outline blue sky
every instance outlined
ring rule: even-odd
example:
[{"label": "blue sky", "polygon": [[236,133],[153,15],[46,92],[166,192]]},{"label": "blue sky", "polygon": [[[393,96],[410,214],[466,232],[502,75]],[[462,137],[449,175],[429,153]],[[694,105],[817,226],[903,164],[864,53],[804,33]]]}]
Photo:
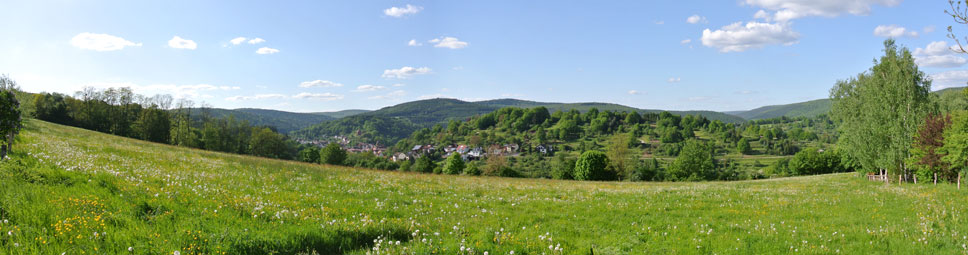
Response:
[{"label": "blue sky", "polygon": [[[305,112],[379,108],[418,99],[445,97],[473,100],[505,98],[561,102],[609,102],[650,109],[730,111],[823,98],[834,83],[866,70],[881,53],[884,38],[893,37],[914,52],[923,70],[934,78],[936,88],[962,86],[968,79],[965,57],[946,50],[955,43],[946,37],[946,26],[955,24],[945,14],[947,0],[741,0],[735,1],[317,1],[7,1],[0,3],[5,22],[0,23],[0,73],[7,73],[29,92],[50,91],[71,94],[85,86],[104,87],[127,86],[144,95],[161,93],[225,108],[253,107]],[[964,36],[968,28],[955,26]]]}]

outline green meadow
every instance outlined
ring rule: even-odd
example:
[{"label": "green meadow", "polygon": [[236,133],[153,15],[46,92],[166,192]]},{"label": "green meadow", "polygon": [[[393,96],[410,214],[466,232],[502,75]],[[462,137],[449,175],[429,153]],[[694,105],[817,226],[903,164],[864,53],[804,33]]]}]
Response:
[{"label": "green meadow", "polygon": [[968,254],[968,188],[959,190],[953,185],[909,184],[897,185],[872,182],[853,173],[750,181],[679,183],[590,182],[419,174],[318,165],[190,149],[140,141],[28,119],[9,160],[0,163],[0,254],[635,254]]}]

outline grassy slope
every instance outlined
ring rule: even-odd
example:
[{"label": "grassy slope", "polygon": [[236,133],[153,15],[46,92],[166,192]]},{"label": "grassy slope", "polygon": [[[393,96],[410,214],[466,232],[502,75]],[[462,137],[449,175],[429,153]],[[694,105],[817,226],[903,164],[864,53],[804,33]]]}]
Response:
[{"label": "grassy slope", "polygon": [[681,183],[606,183],[429,175],[365,170],[281,161],[172,147],[106,135],[37,121],[28,121],[12,159],[0,165],[0,218],[8,220],[0,224],[0,253],[126,253],[129,246],[138,254],[163,254],[201,252],[212,254],[266,253],[274,251],[286,254],[316,249],[320,254],[365,253],[380,239],[380,251],[457,254],[461,241],[480,255],[483,250],[495,254],[553,254],[547,246],[560,244],[566,254],[584,253],[593,248],[596,254],[707,254],[711,253],[774,254],[797,252],[816,254],[844,253],[849,254],[964,254],[968,224],[968,190],[956,190],[952,185],[925,185],[885,186],[847,174],[739,182]]}]

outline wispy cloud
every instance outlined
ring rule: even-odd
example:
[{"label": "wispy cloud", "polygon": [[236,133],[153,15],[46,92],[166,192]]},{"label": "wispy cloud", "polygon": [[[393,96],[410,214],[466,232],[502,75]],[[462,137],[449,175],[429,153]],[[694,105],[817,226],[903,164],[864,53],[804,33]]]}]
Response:
[{"label": "wispy cloud", "polygon": [[77,35],[71,39],[71,44],[76,47],[81,49],[99,51],[114,51],[123,49],[123,48],[131,46],[136,47],[142,46],[142,43],[135,43],[114,35],[89,33],[85,32]]},{"label": "wispy cloud", "polygon": [[433,39],[428,42],[435,44],[434,47],[441,48],[460,49],[468,46],[468,42],[461,41],[457,38],[453,37],[443,37],[439,38]]},{"label": "wispy cloud", "polygon": [[302,99],[309,99],[327,101],[340,100],[344,98],[344,96],[342,95],[330,93],[329,92],[325,93],[310,93],[304,92],[293,96],[293,98]]},{"label": "wispy cloud", "polygon": [[330,81],[326,80],[314,80],[312,81],[306,81],[299,84],[299,87],[305,88],[316,87],[341,87],[344,85],[343,84]]},{"label": "wispy cloud", "polygon": [[257,94],[259,95],[247,96],[235,96],[226,98],[227,101],[247,101],[252,100],[273,99],[281,99],[288,98],[288,96],[281,94]]},{"label": "wispy cloud", "polygon": [[386,69],[382,75],[383,78],[394,79],[407,79],[412,77],[416,75],[422,75],[431,73],[432,71],[429,67],[424,67],[416,68],[408,66],[397,69]]},{"label": "wispy cloud", "polygon": [[267,47],[261,47],[263,48],[259,48],[256,52],[258,54],[272,54],[280,52],[278,49],[271,48]]},{"label": "wispy cloud", "polygon": [[181,49],[186,49],[193,50],[197,48],[197,44],[192,40],[185,39],[178,36],[174,36],[171,40],[168,41],[168,46],[172,48]]},{"label": "wispy cloud", "polygon": [[374,91],[381,90],[385,89],[387,87],[376,85],[360,85],[353,91],[356,92],[370,92]]},{"label": "wispy cloud", "polygon": [[419,12],[424,8],[417,6],[415,6],[408,4],[404,7],[392,7],[384,10],[385,15],[398,18],[407,15],[412,15]]}]

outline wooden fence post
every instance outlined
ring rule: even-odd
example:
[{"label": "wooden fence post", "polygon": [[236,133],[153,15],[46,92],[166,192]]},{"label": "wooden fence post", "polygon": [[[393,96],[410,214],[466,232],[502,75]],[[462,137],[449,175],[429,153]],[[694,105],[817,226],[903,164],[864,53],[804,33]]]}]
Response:
[{"label": "wooden fence post", "polygon": [[918,183],[917,179],[917,175],[915,175],[913,176],[914,184],[917,184]]},{"label": "wooden fence post", "polygon": [[937,173],[934,173],[934,185],[938,184],[937,183]]}]

